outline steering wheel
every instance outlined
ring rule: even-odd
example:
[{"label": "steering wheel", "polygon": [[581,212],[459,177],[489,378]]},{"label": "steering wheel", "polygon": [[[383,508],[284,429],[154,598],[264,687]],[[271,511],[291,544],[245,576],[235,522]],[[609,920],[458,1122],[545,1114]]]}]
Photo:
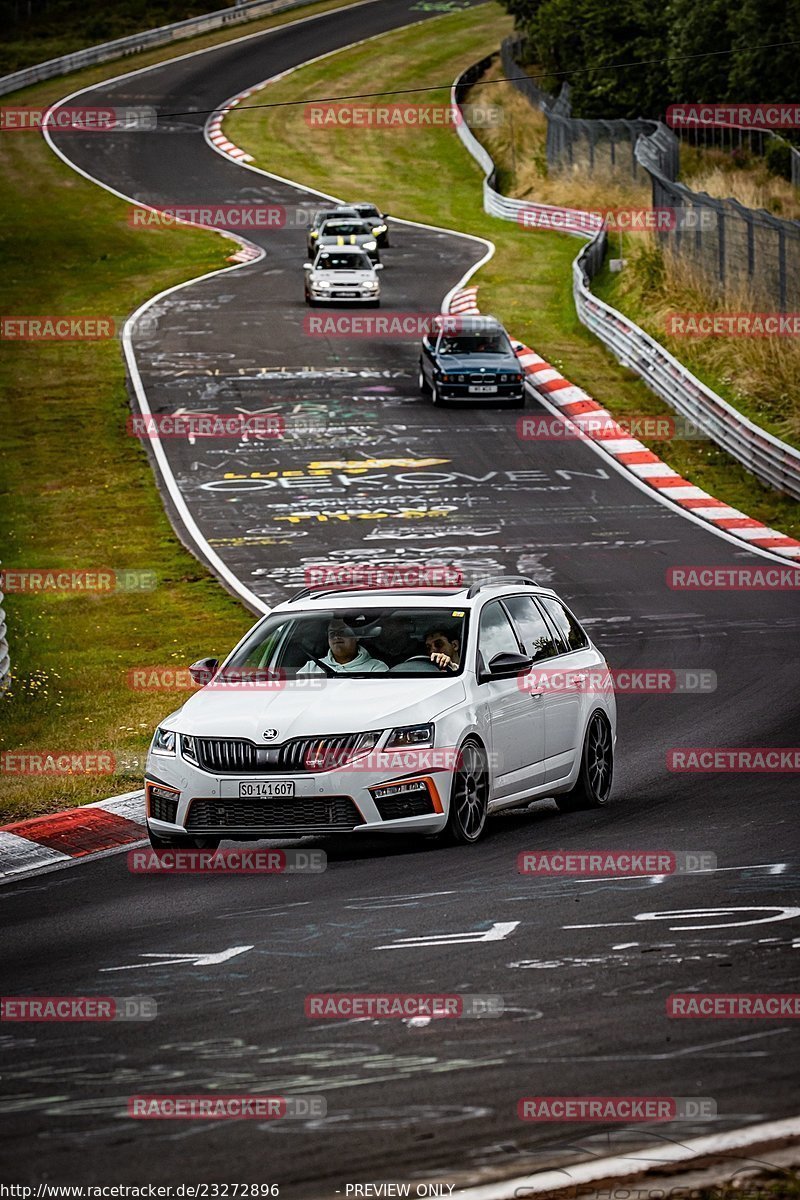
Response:
[{"label": "steering wheel", "polygon": [[431,660],[427,655],[414,655],[390,668],[390,673],[403,671],[411,663],[425,663],[431,669],[427,672],[419,668],[412,669],[412,673],[440,673],[440,669]]}]

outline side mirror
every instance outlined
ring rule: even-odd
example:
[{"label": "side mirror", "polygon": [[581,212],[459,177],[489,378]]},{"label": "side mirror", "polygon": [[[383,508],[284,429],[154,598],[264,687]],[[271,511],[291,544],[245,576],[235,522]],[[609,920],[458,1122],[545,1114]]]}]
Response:
[{"label": "side mirror", "polygon": [[303,265],[304,269],[309,270],[313,269],[313,264],[310,262],[305,262]]},{"label": "side mirror", "polygon": [[488,665],[488,671],[483,674],[482,679],[507,678],[517,676],[529,670],[533,664],[533,659],[525,654],[502,652],[493,656]]},{"label": "side mirror", "polygon": [[384,264],[380,263],[374,263],[373,266],[374,270],[379,271],[383,270],[384,268]]},{"label": "side mirror", "polygon": [[197,661],[189,667],[189,673],[192,681],[202,687],[208,684],[211,680],[219,664],[219,660],[215,658],[209,657]]}]

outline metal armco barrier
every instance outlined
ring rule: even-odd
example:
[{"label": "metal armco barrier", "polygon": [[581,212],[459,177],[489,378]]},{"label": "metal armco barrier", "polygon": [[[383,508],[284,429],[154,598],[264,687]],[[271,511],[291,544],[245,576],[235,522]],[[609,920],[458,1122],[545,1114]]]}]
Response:
[{"label": "metal armco barrier", "polygon": [[167,44],[173,41],[236,24],[244,23],[260,16],[266,16],[306,5],[312,0],[251,0],[245,3],[128,36],[94,46],[38,64],[0,78],[0,95],[52,78],[119,57]]},{"label": "metal armco barrier", "polygon": [[[579,319],[607,346],[621,363],[636,372],[658,396],[700,429],[763,482],[795,499],[800,499],[800,452],[752,423],[746,417],[706,386],[649,334],[590,292],[589,284],[603,263],[607,234],[598,216],[595,230],[587,229],[587,214],[581,210],[545,205],[501,195],[495,190],[496,167],[489,153],[475,138],[464,119],[455,125],[460,139],[485,172],[483,184],[484,209],[488,214],[526,226],[556,229],[588,240],[573,263],[573,294]],[[487,57],[460,74],[451,90],[451,104],[459,106],[469,86],[481,75],[491,61]]]},{"label": "metal armco barrier", "polygon": [[4,598],[3,590],[0,590],[0,692],[3,691],[7,684],[10,672],[10,655],[7,637],[7,628],[5,611],[2,605]]}]

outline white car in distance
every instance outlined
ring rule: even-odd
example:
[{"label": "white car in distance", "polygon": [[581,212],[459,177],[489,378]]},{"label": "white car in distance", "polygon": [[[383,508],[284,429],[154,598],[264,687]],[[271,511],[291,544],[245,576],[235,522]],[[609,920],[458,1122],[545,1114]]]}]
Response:
[{"label": "white car in distance", "polygon": [[304,263],[305,277],[305,301],[311,306],[322,303],[360,303],[378,307],[380,303],[380,283],[377,272],[383,269],[382,264],[374,264],[366,252],[358,246],[321,247],[313,261]]},{"label": "white car in distance", "polygon": [[[192,665],[193,678],[207,685],[162,721],[153,738],[146,765],[147,823],[152,846],[214,848],[220,841],[381,832],[440,834],[455,844],[477,842],[491,812],[553,796],[562,812],[603,806],[611,791],[616,733],[616,703],[605,659],[566,605],[550,590],[521,577],[503,577],[467,588],[380,590],[307,589],[261,618],[222,664],[209,658]],[[574,679],[575,683],[550,688],[547,679]],[[587,679],[608,681],[604,686],[584,686]]]}]

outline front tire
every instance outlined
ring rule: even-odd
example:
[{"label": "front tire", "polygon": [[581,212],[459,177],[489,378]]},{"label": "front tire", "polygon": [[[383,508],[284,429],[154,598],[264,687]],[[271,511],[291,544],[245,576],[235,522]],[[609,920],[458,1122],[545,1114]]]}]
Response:
[{"label": "front tire", "polygon": [[437,384],[434,382],[431,386],[431,402],[433,406],[443,407],[445,402]]},{"label": "front tire", "polygon": [[484,834],[488,813],[489,777],[485,754],[477,742],[470,740],[463,745],[459,753],[459,762],[452,781],[447,825],[443,833],[443,840],[452,845],[474,844]]},{"label": "front tire", "polygon": [[595,712],[590,720],[585,736],[579,773],[575,785],[567,792],[554,797],[558,808],[561,812],[572,812],[602,807],[606,804],[610,795],[613,778],[613,745],[610,727],[605,716],[599,712]]},{"label": "front tire", "polygon": [[422,395],[426,396],[430,394],[430,386],[427,381],[421,364],[419,365],[418,381],[419,389]]}]

